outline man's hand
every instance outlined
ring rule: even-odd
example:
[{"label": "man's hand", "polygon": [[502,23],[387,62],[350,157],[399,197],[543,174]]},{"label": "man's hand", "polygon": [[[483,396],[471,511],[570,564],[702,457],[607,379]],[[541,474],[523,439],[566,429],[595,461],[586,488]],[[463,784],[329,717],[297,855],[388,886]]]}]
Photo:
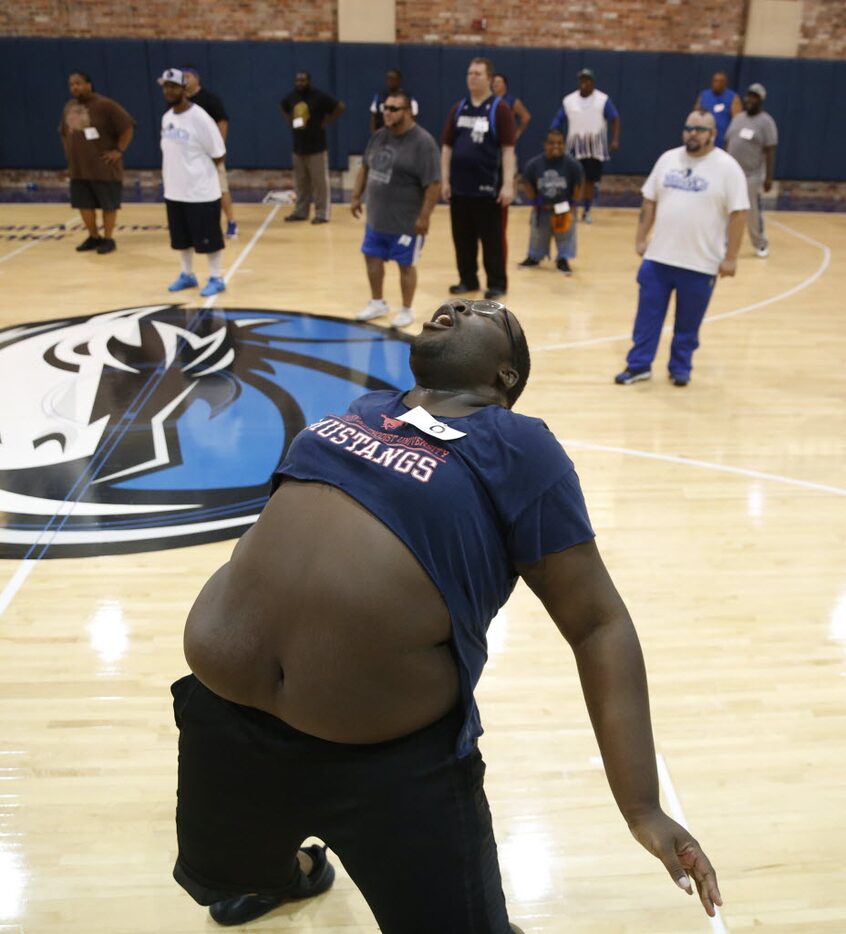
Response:
[{"label": "man's hand", "polygon": [[350,204],[350,208],[353,218],[359,218],[362,210],[362,206],[360,198],[352,197]]},{"label": "man's hand", "polygon": [[629,823],[630,831],[639,843],[662,862],[676,884],[691,895],[693,891],[689,880],[692,875],[702,904],[707,914],[713,918],[716,913],[715,906],[721,906],[722,902],[715,871],[699,844],[688,831],[661,811],[657,811]]},{"label": "man's hand", "polygon": [[636,242],[635,247],[637,255],[643,257],[647,248],[648,242],[646,239],[637,239]]},{"label": "man's hand", "polygon": [[514,199],[514,192],[513,183],[503,184],[503,185],[496,200],[504,207],[506,207],[512,203]]},{"label": "man's hand", "polygon": [[123,154],[119,149],[112,149],[101,154],[102,160],[108,164],[112,165],[120,161]]},{"label": "man's hand", "polygon": [[449,202],[451,197],[451,188],[450,184],[448,180],[442,180],[441,184],[441,188],[440,195],[445,201]]},{"label": "man's hand", "polygon": [[429,217],[419,216],[416,221],[414,230],[416,235],[426,235],[428,234],[430,222]]},{"label": "man's hand", "polygon": [[620,147],[620,144],[618,140],[612,140],[609,145],[609,151],[614,152],[618,151]]},{"label": "man's hand", "polygon": [[735,276],[737,264],[737,259],[729,259],[727,256],[721,263],[719,267],[719,277],[731,277]]},{"label": "man's hand", "polygon": [[768,193],[772,188],[773,183],[772,179],[765,179],[763,186],[763,190]]}]

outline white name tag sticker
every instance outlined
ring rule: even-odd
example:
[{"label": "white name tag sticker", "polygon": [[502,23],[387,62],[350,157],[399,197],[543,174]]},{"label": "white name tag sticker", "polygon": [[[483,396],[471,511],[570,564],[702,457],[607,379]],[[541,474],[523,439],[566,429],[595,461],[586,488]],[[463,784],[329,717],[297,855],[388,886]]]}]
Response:
[{"label": "white name tag sticker", "polygon": [[559,202],[554,205],[554,210],[555,214],[562,214],[570,212],[570,206],[569,201],[565,201]]},{"label": "white name tag sticker", "polygon": [[96,127],[89,126],[83,129],[84,135],[87,140],[96,140],[100,138],[100,135]]},{"label": "white name tag sticker", "polygon": [[713,112],[718,113],[722,112],[725,108],[725,104],[723,103],[716,103],[713,108]]},{"label": "white name tag sticker", "polygon": [[397,417],[398,420],[409,424],[428,435],[447,441],[466,437],[466,433],[457,430],[439,421],[421,406],[417,406],[405,414]]},{"label": "white name tag sticker", "polygon": [[752,128],[745,127],[745,128],[740,129],[739,134],[742,139],[748,140],[752,140],[755,134]]},{"label": "white name tag sticker", "polygon": [[402,246],[406,246],[410,245],[412,241],[412,237],[408,235],[401,235],[398,240],[398,244]]},{"label": "white name tag sticker", "polygon": [[299,117],[293,118],[292,124],[293,128],[297,129],[302,128],[305,124],[304,118]]}]

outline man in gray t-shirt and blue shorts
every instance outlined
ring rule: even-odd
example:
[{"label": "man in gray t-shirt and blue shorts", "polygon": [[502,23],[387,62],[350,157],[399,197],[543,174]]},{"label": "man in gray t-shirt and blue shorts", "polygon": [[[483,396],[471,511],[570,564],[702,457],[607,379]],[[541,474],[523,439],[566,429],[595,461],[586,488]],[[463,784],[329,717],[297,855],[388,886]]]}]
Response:
[{"label": "man in gray t-shirt and blue shorts", "polygon": [[430,217],[440,193],[440,159],[438,147],[432,136],[415,123],[408,94],[399,90],[387,96],[383,108],[385,125],[374,134],[368,144],[352,191],[351,210],[354,217],[360,217],[363,194],[367,207],[367,221],[364,240],[362,245],[372,297],[366,307],[356,316],[358,321],[368,321],[388,314],[390,309],[383,296],[385,261],[395,260],[399,264],[402,306],[390,321],[392,326],[403,327],[412,323],[414,316],[412,304],[417,282],[416,263],[429,227]]},{"label": "man in gray t-shirt and blue shorts", "polygon": [[763,102],[766,96],[766,89],[760,83],[754,83],[748,88],[744,97],[744,110],[734,116],[726,132],[726,146],[728,153],[736,159],[746,175],[750,206],[747,222],[748,230],[758,257],[765,258],[769,253],[764,227],[762,204],[762,193],[771,191],[776,149],[778,141],[777,127],[773,118],[763,110]]}]

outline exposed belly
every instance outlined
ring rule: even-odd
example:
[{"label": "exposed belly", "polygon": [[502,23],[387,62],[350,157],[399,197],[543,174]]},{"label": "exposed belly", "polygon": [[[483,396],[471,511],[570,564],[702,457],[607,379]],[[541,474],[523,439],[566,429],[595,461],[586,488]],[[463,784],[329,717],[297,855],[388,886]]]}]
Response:
[{"label": "exposed belly", "polygon": [[229,563],[215,573],[200,593],[188,617],[185,633],[185,655],[194,673],[208,688],[233,701],[268,711],[298,729],[332,741],[354,743],[377,742],[401,736],[432,722],[450,710],[458,700],[458,674],[450,648],[451,627],[448,611],[436,587],[407,547],[380,521],[344,493],[328,485],[287,480],[274,495],[254,528],[239,542]]}]

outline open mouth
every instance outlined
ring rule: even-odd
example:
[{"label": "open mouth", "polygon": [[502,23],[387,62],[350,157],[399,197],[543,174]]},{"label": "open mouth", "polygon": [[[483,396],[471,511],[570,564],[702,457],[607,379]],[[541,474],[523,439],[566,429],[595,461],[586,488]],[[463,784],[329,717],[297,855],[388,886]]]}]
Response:
[{"label": "open mouth", "polygon": [[452,328],[454,324],[454,319],[450,310],[442,308],[435,312],[432,318],[429,322],[425,322],[424,327],[440,329]]}]

